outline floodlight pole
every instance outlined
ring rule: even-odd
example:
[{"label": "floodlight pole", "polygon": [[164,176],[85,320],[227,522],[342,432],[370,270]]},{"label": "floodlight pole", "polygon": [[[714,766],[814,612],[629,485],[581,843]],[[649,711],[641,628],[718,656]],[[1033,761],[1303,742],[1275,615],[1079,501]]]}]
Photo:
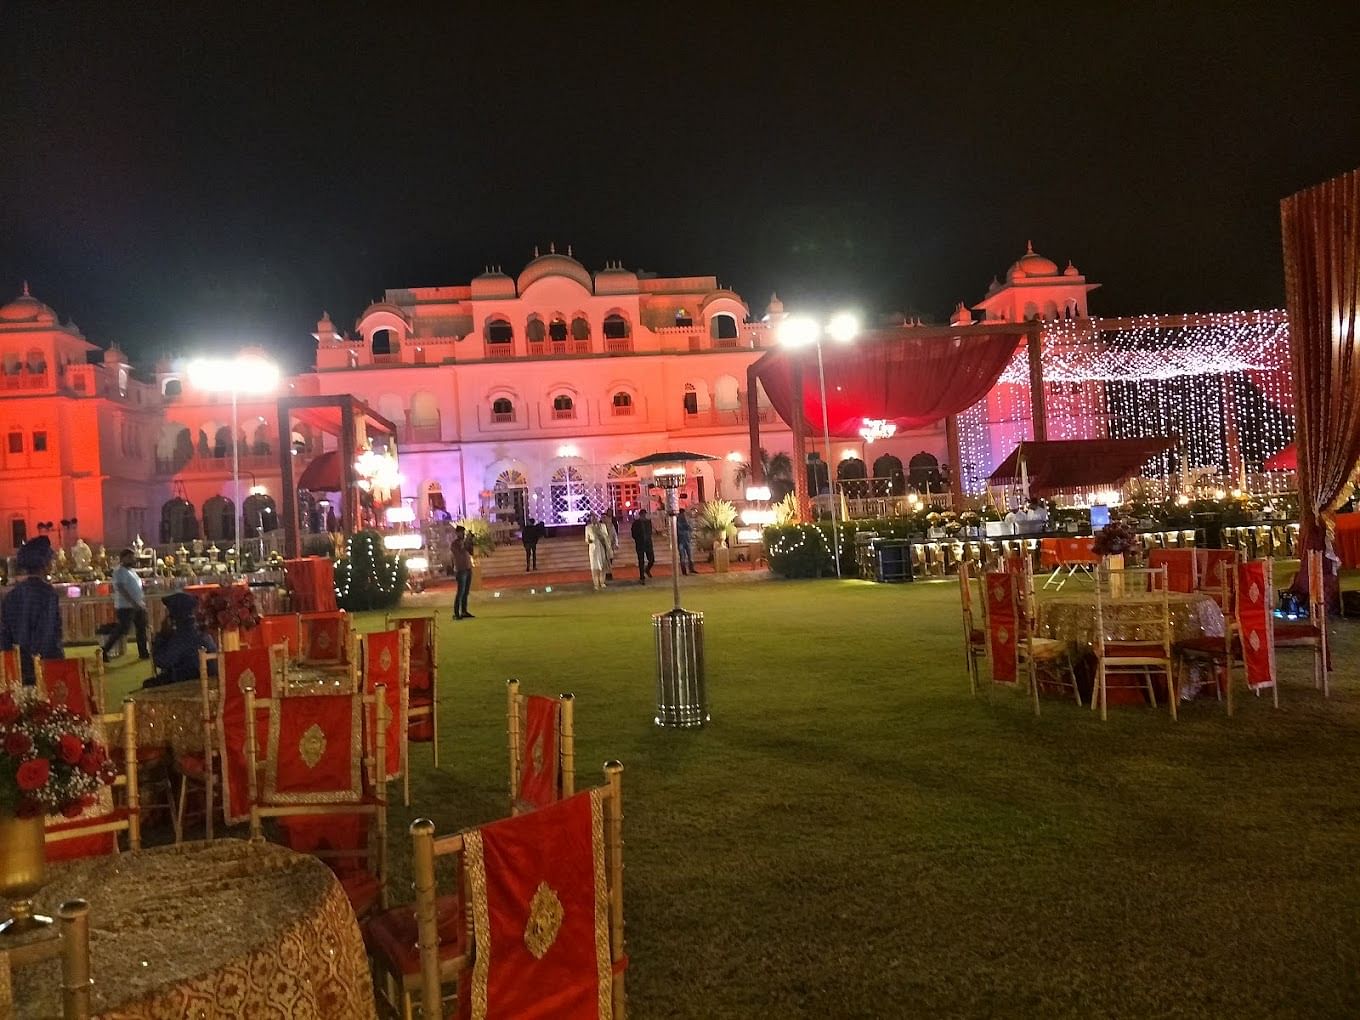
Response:
[{"label": "floodlight pole", "polygon": [[233,461],[234,539],[236,554],[236,569],[238,573],[243,572],[242,526],[243,512],[240,489],[239,442],[238,407],[238,385],[234,379],[231,388],[232,441]]},{"label": "floodlight pole", "polygon": [[821,339],[819,335],[816,341],[816,348],[819,377],[821,409],[824,429],[824,445],[826,456],[826,467],[832,514],[832,544],[837,578],[842,578],[842,571],[839,551],[837,498],[834,483],[832,479],[832,458],[824,367]]}]

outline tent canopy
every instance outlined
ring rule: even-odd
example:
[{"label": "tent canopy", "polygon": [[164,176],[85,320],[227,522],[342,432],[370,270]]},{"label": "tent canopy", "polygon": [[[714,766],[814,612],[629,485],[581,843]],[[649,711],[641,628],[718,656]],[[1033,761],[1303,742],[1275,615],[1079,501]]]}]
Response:
[{"label": "tent canopy", "polygon": [[1267,471],[1279,471],[1298,470],[1298,448],[1296,443],[1291,443],[1284,448],[1266,460],[1262,468]]},{"label": "tent canopy", "polygon": [[[1017,347],[1032,330],[1032,324],[990,323],[981,326],[933,327],[903,327],[866,332],[850,344],[822,343],[827,398],[827,422],[831,436],[857,439],[866,419],[891,421],[900,429],[921,427],[960,412],[984,398],[1005,369]],[[786,423],[792,423],[795,404],[795,364],[802,367],[803,420],[820,429],[823,420],[814,348],[791,349],[773,347],[752,368],[777,412]]]},{"label": "tent canopy", "polygon": [[306,467],[298,478],[297,488],[316,492],[340,492],[343,485],[340,456],[338,451],[331,450],[317,455]]},{"label": "tent canopy", "polygon": [[1041,493],[1106,486],[1117,486],[1136,474],[1149,459],[1175,447],[1177,440],[1167,437],[1138,437],[1140,438],[1049,441],[1027,441],[1020,443],[990,475],[991,484],[1006,484],[1020,479],[1022,459],[1031,492]]}]

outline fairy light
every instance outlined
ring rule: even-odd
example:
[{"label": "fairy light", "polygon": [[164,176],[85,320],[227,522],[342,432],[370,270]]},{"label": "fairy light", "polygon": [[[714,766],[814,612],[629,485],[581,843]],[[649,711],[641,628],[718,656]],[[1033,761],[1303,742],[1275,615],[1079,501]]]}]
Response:
[{"label": "fairy light", "polygon": [[[1178,466],[1183,473],[1217,477],[1225,473],[1236,457],[1247,471],[1260,472],[1263,462],[1289,443],[1294,433],[1287,316],[1283,310],[1057,320],[1043,323],[1043,365],[1048,434],[1050,439],[1115,438],[1174,435],[1180,438],[1186,463],[1177,465],[1178,452],[1168,452],[1150,463],[1144,472],[1151,478],[1167,478]],[[984,492],[991,470],[1022,440],[1032,438],[1028,357],[1024,346],[1018,348],[988,398],[958,416],[962,483],[968,492]]]}]

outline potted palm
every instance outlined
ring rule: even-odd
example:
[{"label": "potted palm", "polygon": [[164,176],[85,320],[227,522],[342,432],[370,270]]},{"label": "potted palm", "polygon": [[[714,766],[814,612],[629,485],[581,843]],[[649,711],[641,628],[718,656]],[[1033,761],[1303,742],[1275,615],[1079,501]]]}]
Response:
[{"label": "potted palm", "polygon": [[730,540],[735,537],[736,508],[731,502],[723,499],[714,499],[706,502],[699,508],[699,529],[703,543],[712,549],[715,571],[724,573],[728,570],[730,553],[729,546]]}]

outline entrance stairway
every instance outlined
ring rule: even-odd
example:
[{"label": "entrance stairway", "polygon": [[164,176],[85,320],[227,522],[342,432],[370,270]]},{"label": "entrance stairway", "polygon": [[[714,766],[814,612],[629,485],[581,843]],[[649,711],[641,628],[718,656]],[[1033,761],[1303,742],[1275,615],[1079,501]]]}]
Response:
[{"label": "entrance stairway", "polygon": [[[589,572],[588,550],[582,533],[571,535],[550,536],[540,541],[537,548],[537,565],[539,573],[556,573],[580,571]],[[483,578],[502,577],[525,574],[524,547],[516,540],[499,546],[492,555],[478,560]],[[613,563],[614,574],[620,578],[636,577],[636,557],[634,545],[630,538],[622,535]],[[669,563],[669,543],[664,533],[658,533],[653,536],[656,564]]]}]

